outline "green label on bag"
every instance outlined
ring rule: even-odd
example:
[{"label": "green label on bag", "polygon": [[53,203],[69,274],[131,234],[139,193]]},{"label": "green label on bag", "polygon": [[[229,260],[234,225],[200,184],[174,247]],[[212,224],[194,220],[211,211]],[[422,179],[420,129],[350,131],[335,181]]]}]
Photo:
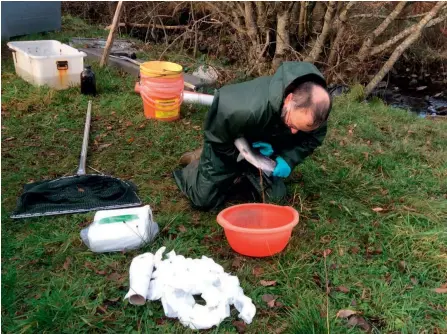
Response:
[{"label": "green label on bag", "polygon": [[120,222],[128,222],[134,220],[136,220],[140,217],[137,215],[133,214],[129,214],[127,215],[123,215],[108,217],[103,218],[98,221],[99,224],[108,224]]}]

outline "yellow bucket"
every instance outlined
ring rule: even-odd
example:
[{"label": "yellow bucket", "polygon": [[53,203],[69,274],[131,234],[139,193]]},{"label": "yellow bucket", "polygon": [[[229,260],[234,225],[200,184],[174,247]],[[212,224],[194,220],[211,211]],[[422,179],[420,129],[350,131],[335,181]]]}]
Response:
[{"label": "yellow bucket", "polygon": [[150,61],[144,63],[140,65],[140,72],[144,75],[150,77],[158,77],[173,78],[182,75],[183,69],[181,65],[175,63],[163,61]]}]

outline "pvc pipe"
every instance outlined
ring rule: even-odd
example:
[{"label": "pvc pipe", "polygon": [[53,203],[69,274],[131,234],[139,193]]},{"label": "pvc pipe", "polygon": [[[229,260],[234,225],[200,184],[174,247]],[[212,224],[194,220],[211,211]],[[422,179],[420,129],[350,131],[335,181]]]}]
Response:
[{"label": "pvc pipe", "polygon": [[184,91],[183,94],[183,103],[192,104],[197,104],[211,106],[213,102],[214,98],[214,96],[212,95],[193,92],[188,91]]},{"label": "pvc pipe", "polygon": [[146,301],[146,298],[152,274],[154,267],[154,255],[151,253],[145,253],[138,256],[133,259],[130,268],[129,272],[130,280],[130,288],[128,293],[126,294],[125,299],[129,298],[129,302],[134,305],[144,305]]},{"label": "pvc pipe", "polygon": [[[183,91],[183,103],[190,104],[195,104],[211,106],[214,99],[213,95],[199,93],[195,92],[187,91]],[[139,82],[136,82],[134,89],[137,94],[140,94],[141,90]]]}]

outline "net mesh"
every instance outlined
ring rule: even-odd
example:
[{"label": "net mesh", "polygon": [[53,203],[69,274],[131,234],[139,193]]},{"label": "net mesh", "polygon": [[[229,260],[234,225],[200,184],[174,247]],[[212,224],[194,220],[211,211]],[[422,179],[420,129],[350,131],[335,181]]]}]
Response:
[{"label": "net mesh", "polygon": [[18,200],[17,207],[11,218],[21,218],[39,216],[86,212],[95,210],[119,208],[138,206],[142,204],[136,193],[136,187],[133,183],[109,176],[103,175],[76,175],[53,180],[41,181],[28,184],[24,186],[24,191]]}]

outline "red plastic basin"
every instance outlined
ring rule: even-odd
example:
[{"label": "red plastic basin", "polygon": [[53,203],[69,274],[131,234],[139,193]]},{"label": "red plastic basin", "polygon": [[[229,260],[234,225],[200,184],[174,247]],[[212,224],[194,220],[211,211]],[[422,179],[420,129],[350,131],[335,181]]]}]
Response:
[{"label": "red plastic basin", "polygon": [[253,203],[232,206],[220,212],[217,217],[217,221],[224,229],[225,234],[228,241],[233,250],[243,255],[254,257],[264,257],[273,255],[282,251],[286,246],[290,239],[293,227],[297,225],[299,220],[299,214],[294,208],[287,206],[280,206],[269,204]]}]

